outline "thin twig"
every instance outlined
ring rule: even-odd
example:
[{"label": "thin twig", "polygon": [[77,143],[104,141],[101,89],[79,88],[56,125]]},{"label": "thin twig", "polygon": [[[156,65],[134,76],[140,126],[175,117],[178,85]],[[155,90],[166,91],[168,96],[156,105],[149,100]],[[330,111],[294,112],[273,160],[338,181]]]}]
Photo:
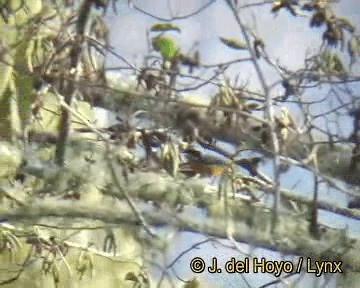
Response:
[{"label": "thin twig", "polygon": [[217,1],[215,0],[210,0],[208,3],[202,6],[196,10],[186,15],[180,16],[173,16],[169,18],[165,18],[157,16],[140,8],[136,5],[133,5],[134,9],[135,9],[140,12],[157,20],[162,21],[168,22],[177,20],[181,20],[189,18],[196,15],[200,13],[209,7]]},{"label": "thin twig", "polygon": [[225,0],[233,13],[235,19],[238,24],[242,34],[245,40],[249,52],[252,59],[252,62],[257,74],[263,91],[265,96],[265,111],[268,122],[269,131],[270,130],[273,154],[273,162],[274,184],[274,207],[273,212],[272,231],[274,231],[276,227],[277,220],[280,207],[280,198],[279,183],[280,173],[279,168],[280,164],[279,151],[279,143],[275,128],[274,115],[273,106],[271,96],[263,74],[258,63],[255,51],[251,48],[252,46],[248,33],[247,34],[245,26],[242,22],[236,8],[230,0]]}]

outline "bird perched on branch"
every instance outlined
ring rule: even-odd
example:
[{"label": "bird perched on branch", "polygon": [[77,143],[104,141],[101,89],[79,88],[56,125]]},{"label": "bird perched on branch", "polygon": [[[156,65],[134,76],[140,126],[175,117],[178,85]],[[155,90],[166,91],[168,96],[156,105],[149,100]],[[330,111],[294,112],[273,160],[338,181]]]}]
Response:
[{"label": "bird perched on branch", "polygon": [[186,154],[187,162],[180,165],[180,171],[188,175],[194,175],[198,174],[203,177],[208,176],[219,176],[223,175],[232,164],[238,165],[244,169],[248,171],[251,176],[255,176],[258,174],[257,167],[262,158],[258,157],[243,158],[236,160],[224,159],[205,153],[193,148],[189,148],[183,152]]},{"label": "bird perched on branch", "polygon": [[226,170],[229,166],[229,163],[225,159],[221,159],[212,155],[207,154],[192,148],[188,149],[184,151],[187,159],[187,162],[180,165],[180,171],[188,175],[194,175],[198,174],[203,177],[208,176],[220,176],[224,174]]}]

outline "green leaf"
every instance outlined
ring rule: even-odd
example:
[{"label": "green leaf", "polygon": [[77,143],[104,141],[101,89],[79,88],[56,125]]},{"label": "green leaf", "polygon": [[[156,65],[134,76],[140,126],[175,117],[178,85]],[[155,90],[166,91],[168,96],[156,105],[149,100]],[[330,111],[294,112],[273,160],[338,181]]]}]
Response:
[{"label": "green leaf", "polygon": [[164,59],[170,59],[174,58],[177,54],[178,51],[177,46],[175,42],[171,37],[167,36],[158,36],[153,38],[152,42],[153,48],[157,51],[159,51]]},{"label": "green leaf", "polygon": [[247,50],[248,48],[246,44],[235,39],[231,38],[229,38],[219,37],[219,38],[223,44],[224,44],[230,48],[237,50]]},{"label": "green leaf", "polygon": [[9,3],[7,7],[9,8],[9,11],[12,11],[9,16],[8,23],[11,25],[21,26],[23,25],[38,13],[41,11],[43,4],[41,0],[31,0],[33,1],[27,0],[28,1],[20,0],[11,0],[13,1],[8,1]]},{"label": "green leaf", "polygon": [[1,78],[0,85],[0,101],[3,97],[5,92],[5,90],[8,86],[8,83],[13,72],[12,59],[5,51],[3,55],[0,54],[0,80]]},{"label": "green leaf", "polygon": [[21,129],[21,125],[19,113],[18,114],[19,109],[18,96],[16,88],[15,80],[12,72],[7,82],[7,86],[1,96],[0,101],[0,136],[8,138],[20,134]]},{"label": "green leaf", "polygon": [[161,32],[172,31],[176,31],[180,33],[181,31],[179,27],[171,23],[157,23],[151,26],[151,31],[154,32]]}]

